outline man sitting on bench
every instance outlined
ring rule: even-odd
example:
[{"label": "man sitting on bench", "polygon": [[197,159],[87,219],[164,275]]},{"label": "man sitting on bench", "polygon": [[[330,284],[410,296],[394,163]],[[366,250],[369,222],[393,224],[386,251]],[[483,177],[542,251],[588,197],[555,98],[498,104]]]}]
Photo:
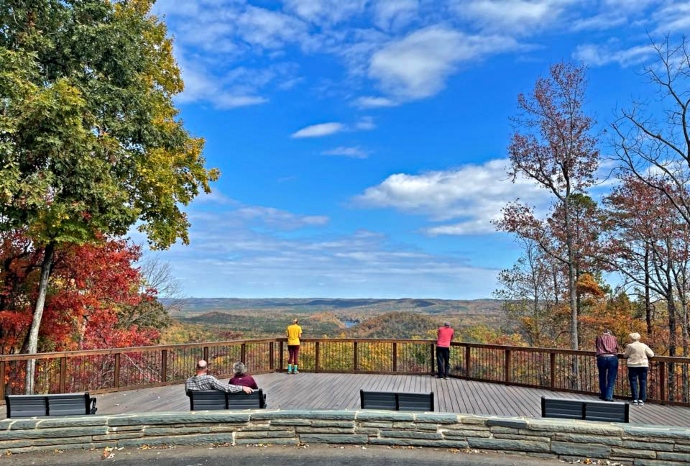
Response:
[{"label": "man sitting on bench", "polygon": [[236,393],[242,391],[248,394],[253,393],[253,389],[249,387],[222,383],[213,376],[208,374],[208,363],[204,360],[199,360],[196,367],[196,375],[188,378],[185,384],[185,391],[216,390],[231,393]]}]

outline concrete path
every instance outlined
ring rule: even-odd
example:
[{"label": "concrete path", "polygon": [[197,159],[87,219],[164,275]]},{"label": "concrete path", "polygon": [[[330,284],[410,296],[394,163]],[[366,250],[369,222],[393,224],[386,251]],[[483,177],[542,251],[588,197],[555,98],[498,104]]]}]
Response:
[{"label": "concrete path", "polygon": [[291,464],[302,466],[387,466],[391,465],[406,466],[552,466],[565,464],[559,460],[473,451],[467,452],[458,450],[411,447],[387,447],[333,446],[316,444],[302,447],[261,446],[195,447],[180,447],[165,449],[127,449],[108,451],[93,451],[71,450],[59,452],[27,453],[15,455],[2,461],[13,466],[47,466],[51,465],[76,466],[114,464],[120,466],[162,465],[169,466],[226,466],[230,464],[239,464],[243,466],[283,466]]}]

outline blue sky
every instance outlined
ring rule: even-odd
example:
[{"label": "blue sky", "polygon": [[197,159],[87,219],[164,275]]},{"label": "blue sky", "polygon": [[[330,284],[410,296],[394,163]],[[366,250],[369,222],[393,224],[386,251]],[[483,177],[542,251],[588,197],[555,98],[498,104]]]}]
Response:
[{"label": "blue sky", "polygon": [[[654,96],[639,72],[654,59],[648,36],[658,39],[690,30],[690,2],[655,0],[229,0],[159,0],[153,11],[167,22],[186,88],[175,100],[190,133],[205,138],[207,165],[223,172],[210,196],[200,196],[186,210],[192,223],[189,246],[176,245],[159,255],[182,285],[184,294],[191,297],[337,297],[477,299],[491,297],[499,270],[510,267],[521,253],[512,236],[495,232],[490,220],[498,218],[502,206],[517,198],[543,209],[550,200],[547,193],[523,179],[511,184],[506,175],[506,153],[518,93],[531,91],[538,76],[546,76],[550,65],[565,60],[588,66],[587,109],[602,130],[613,118],[615,107],[628,106],[632,97]],[[609,143],[604,136],[600,149],[606,156]]]}]

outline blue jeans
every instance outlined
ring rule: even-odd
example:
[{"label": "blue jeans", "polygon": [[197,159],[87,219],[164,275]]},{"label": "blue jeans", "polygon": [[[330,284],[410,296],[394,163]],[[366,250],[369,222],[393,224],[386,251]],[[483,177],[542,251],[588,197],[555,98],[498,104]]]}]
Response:
[{"label": "blue jeans", "polygon": [[[634,367],[628,366],[628,377],[632,393],[633,400],[637,400],[646,401],[646,393],[647,379],[648,367]],[[638,390],[638,381],[639,383],[639,393]]]},{"label": "blue jeans", "polygon": [[606,356],[604,357],[597,357],[597,366],[599,374],[600,398],[607,400],[612,400],[615,383],[617,375],[619,362],[617,356]]}]

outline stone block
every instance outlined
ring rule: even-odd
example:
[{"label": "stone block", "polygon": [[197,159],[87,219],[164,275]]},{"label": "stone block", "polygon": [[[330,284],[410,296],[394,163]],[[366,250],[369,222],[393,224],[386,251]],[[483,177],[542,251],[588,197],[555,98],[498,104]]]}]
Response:
[{"label": "stone block", "polygon": [[381,428],[392,428],[393,424],[392,422],[362,422],[358,424],[362,426],[362,427]]},{"label": "stone block", "polygon": [[628,440],[624,440],[622,444],[622,448],[635,449],[645,449],[657,451],[679,451],[676,445],[674,449],[674,444],[670,443],[660,442],[649,442]]},{"label": "stone block", "polygon": [[501,427],[495,426],[497,427],[492,427],[490,428],[490,432],[494,434],[517,434],[521,431],[518,429],[506,427]]},{"label": "stone block", "polygon": [[611,456],[614,456],[622,458],[635,459],[635,460],[640,458],[653,459],[657,458],[657,452],[650,450],[621,448],[613,447],[611,450]]},{"label": "stone block", "polygon": [[474,437],[485,438],[490,438],[493,434],[491,432],[484,430],[472,430],[468,429],[456,430],[455,429],[451,430],[442,430],[440,433],[446,438],[453,439]]},{"label": "stone block", "polygon": [[588,444],[574,443],[555,441],[551,441],[551,452],[560,455],[564,455],[582,457],[604,459],[608,459],[611,454],[611,447],[606,445]]},{"label": "stone block", "polygon": [[98,435],[104,435],[108,433],[108,428],[105,426],[89,426],[85,427],[69,427],[49,429],[9,430],[11,431],[0,431],[0,441],[7,440],[23,439],[42,438],[63,438]]},{"label": "stone block", "polygon": [[538,452],[547,453],[551,452],[548,442],[541,442],[530,440],[528,441],[520,440],[498,439],[492,438],[468,438],[467,441],[470,448],[484,449],[489,450],[505,450],[519,452]]},{"label": "stone block", "polygon": [[297,434],[311,433],[328,434],[354,434],[354,428],[339,428],[319,427],[315,427],[305,426],[303,427],[299,426],[294,428]]},{"label": "stone block", "polygon": [[227,433],[218,433],[214,434],[202,434],[174,437],[151,437],[132,439],[123,439],[118,441],[117,444],[120,447],[140,447],[146,445],[152,446],[163,445],[202,445],[224,443],[233,443],[233,434]]},{"label": "stone block", "polygon": [[519,429],[527,428],[528,424],[526,420],[520,419],[504,419],[497,418],[493,419],[488,419],[485,424],[490,427],[506,427],[510,428]]},{"label": "stone block", "polygon": [[686,429],[678,427],[663,427],[641,426],[626,426],[624,429],[625,436],[630,437],[637,438],[641,437],[655,439],[655,438],[664,439],[673,439],[690,440],[690,429]]},{"label": "stone block", "polygon": [[673,461],[690,463],[690,454],[686,453],[676,452],[657,452],[657,459]]},{"label": "stone block", "polygon": [[256,411],[251,414],[251,421],[263,420],[267,420],[292,418],[314,420],[355,420],[357,411],[324,411],[300,410],[278,411],[268,411],[263,410],[259,411]]},{"label": "stone block", "polygon": [[593,435],[566,433],[560,434],[556,433],[553,440],[574,443],[590,443],[614,446],[624,446],[623,441],[620,437],[594,436]]},{"label": "stone block", "polygon": [[299,440],[295,438],[272,438],[252,439],[249,438],[245,439],[237,439],[235,443],[237,445],[252,445],[256,444],[265,445],[299,445]]},{"label": "stone block", "polygon": [[356,420],[362,422],[382,422],[386,421],[395,422],[413,422],[416,415],[409,413],[389,411],[365,410],[357,412]]},{"label": "stone block", "polygon": [[381,438],[409,438],[420,439],[439,440],[443,440],[444,436],[440,433],[409,431],[384,430],[380,431]]},{"label": "stone block", "polygon": [[352,421],[341,421],[319,420],[314,420],[311,425],[314,427],[324,427],[347,428],[354,428],[356,422]]},{"label": "stone block", "polygon": [[175,436],[193,434],[204,434],[210,432],[210,427],[177,427],[173,428],[165,427],[144,427],[144,436]]},{"label": "stone block", "polygon": [[312,425],[312,421],[304,419],[298,419],[293,418],[289,419],[274,419],[270,421],[270,425],[277,426],[307,426]]},{"label": "stone block", "polygon": [[333,434],[303,434],[299,436],[300,441],[304,443],[321,443],[344,444],[367,444],[370,438],[366,435],[356,434],[343,435]]},{"label": "stone block", "polygon": [[[493,434],[493,438],[501,439],[516,440],[525,440],[524,436],[517,434],[511,434],[505,433],[507,434]],[[530,436],[529,440],[540,442],[549,443],[551,439],[548,437],[544,437]]]},{"label": "stone block", "polygon": [[262,432],[255,431],[251,432],[238,432],[234,435],[236,439],[245,438],[252,438],[256,439],[267,438],[278,438],[295,437],[294,432],[290,431],[270,431]]},{"label": "stone block", "polygon": [[416,423],[427,423],[436,425],[439,424],[454,424],[459,422],[457,414],[443,413],[419,413],[414,416]]}]

